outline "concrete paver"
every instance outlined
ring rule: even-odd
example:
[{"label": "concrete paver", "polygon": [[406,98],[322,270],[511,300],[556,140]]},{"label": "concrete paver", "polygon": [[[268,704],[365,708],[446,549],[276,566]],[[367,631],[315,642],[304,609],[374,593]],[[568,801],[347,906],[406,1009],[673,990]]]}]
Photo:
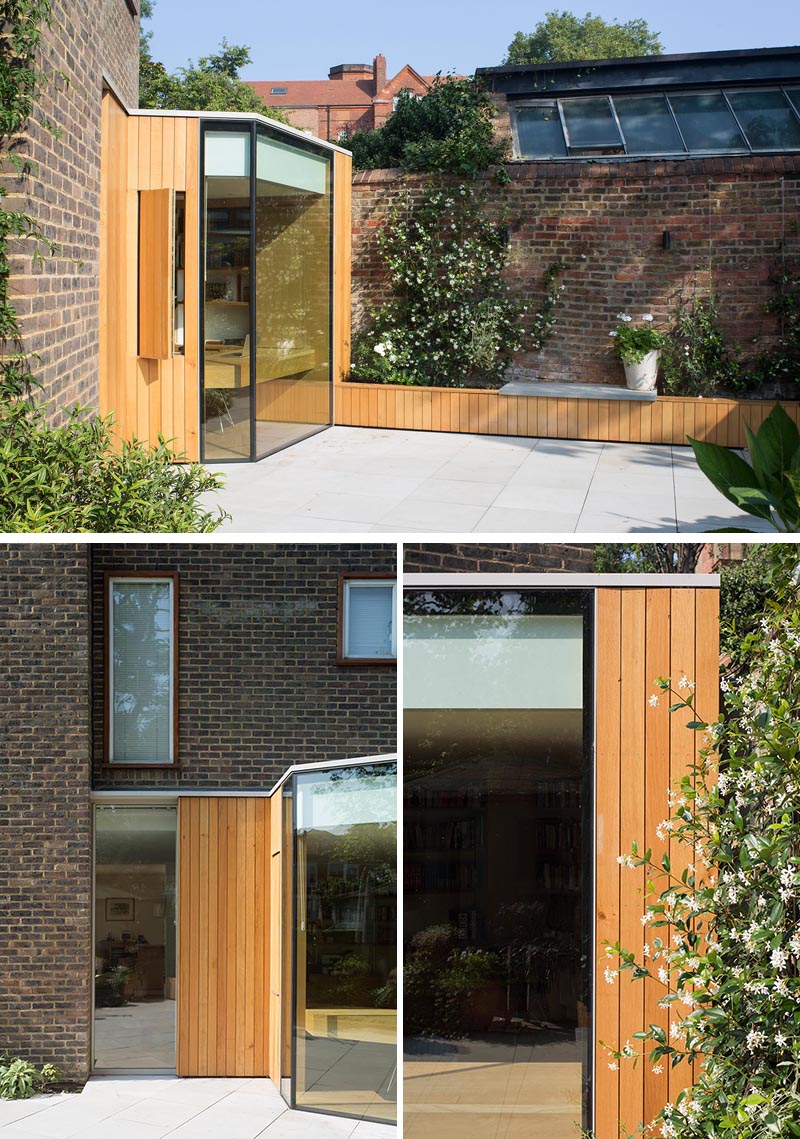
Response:
[{"label": "concrete paver", "polygon": [[334,427],[256,464],[208,465],[226,476],[226,490],[207,499],[208,505],[220,505],[232,516],[220,532],[232,534],[383,533],[389,538],[417,533],[533,534],[538,533],[700,533],[729,527],[771,533],[769,525],[745,514],[727,501],[699,471],[690,447],[488,436],[366,428]]}]

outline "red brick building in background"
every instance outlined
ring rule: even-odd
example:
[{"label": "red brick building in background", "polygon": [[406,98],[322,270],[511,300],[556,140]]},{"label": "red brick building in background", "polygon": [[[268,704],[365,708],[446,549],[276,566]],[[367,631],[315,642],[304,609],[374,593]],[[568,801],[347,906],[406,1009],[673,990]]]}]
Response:
[{"label": "red brick building in background", "polygon": [[343,132],[351,133],[356,130],[371,130],[382,126],[394,108],[396,97],[403,89],[421,97],[428,91],[435,77],[421,75],[407,64],[393,78],[387,78],[386,57],[379,53],[371,64],[342,64],[331,67],[327,80],[287,80],[253,81],[250,85],[268,106],[279,107],[288,112],[292,125],[324,139],[337,140]]}]

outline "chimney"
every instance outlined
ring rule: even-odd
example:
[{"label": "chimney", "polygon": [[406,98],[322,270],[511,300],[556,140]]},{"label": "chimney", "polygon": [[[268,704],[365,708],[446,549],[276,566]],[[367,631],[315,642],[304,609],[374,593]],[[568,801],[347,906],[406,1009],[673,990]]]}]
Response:
[{"label": "chimney", "polygon": [[373,65],[373,75],[375,87],[375,95],[377,96],[382,91],[386,84],[386,59],[383,54],[379,54],[374,58]]}]

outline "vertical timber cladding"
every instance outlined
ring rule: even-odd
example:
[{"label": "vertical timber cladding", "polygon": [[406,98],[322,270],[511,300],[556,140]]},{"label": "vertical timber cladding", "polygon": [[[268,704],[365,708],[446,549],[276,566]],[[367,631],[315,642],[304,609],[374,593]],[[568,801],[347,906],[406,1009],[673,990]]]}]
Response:
[{"label": "vertical timber cladding", "polygon": [[[660,1024],[669,1037],[671,1011],[657,1007],[664,990],[656,981],[632,982],[626,972],[609,985],[604,978],[605,944],[619,941],[639,955],[648,934],[642,925],[644,872],[621,868],[615,859],[637,840],[651,846],[655,863],[668,848],[673,870],[679,875],[690,859],[678,843],[659,844],[654,828],[668,815],[667,791],[686,771],[700,745],[700,736],[685,727],[686,714],[671,714],[663,697],[655,708],[647,700],[656,691],[653,681],[660,676],[694,680],[699,719],[713,720],[718,712],[718,595],[714,588],[600,588],[597,592],[596,741],[596,933],[595,1040],[623,1045],[648,1024]],[[609,1058],[598,1042],[595,1059],[595,1133],[598,1139],[618,1139],[619,1133],[633,1133],[642,1120],[647,1123],[692,1080],[686,1065],[654,1075],[648,1062],[622,1064],[619,1072],[608,1069]]]},{"label": "vertical timber cladding", "polygon": [[[159,433],[191,461],[199,458],[199,294],[196,285],[199,273],[199,122],[198,118],[151,115],[129,115],[108,90],[103,97],[101,171],[101,225],[100,290],[101,294],[100,397],[102,415],[114,415],[116,433],[122,440],[134,438],[155,443]],[[172,320],[172,247],[156,248],[144,243],[144,263],[161,283],[157,312],[140,311],[140,197],[143,193],[145,216],[159,221],[162,232],[171,232],[172,219],[164,216],[165,195],[153,197],[150,191],[173,191],[185,192],[185,353],[174,355],[168,334]],[[140,344],[140,317],[146,322]],[[152,304],[157,295],[148,289],[148,298]]]},{"label": "vertical timber cladding", "polygon": [[182,1076],[265,1076],[269,1074],[270,1032],[270,877],[271,873],[270,800],[266,798],[218,798],[196,797],[179,799],[179,874],[177,1075]]}]

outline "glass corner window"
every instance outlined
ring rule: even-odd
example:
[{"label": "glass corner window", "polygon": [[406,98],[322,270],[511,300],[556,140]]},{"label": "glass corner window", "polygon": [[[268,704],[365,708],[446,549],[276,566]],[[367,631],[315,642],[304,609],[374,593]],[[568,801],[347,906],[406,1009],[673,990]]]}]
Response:
[{"label": "glass corner window", "polygon": [[107,639],[106,712],[106,756],[109,763],[133,765],[173,765],[176,761],[176,727],[175,704],[177,665],[177,575],[150,576],[108,574],[106,579]]},{"label": "glass corner window", "polygon": [[396,583],[393,578],[379,575],[374,577],[342,577],[341,582],[341,597],[339,663],[387,663],[396,661]]}]

